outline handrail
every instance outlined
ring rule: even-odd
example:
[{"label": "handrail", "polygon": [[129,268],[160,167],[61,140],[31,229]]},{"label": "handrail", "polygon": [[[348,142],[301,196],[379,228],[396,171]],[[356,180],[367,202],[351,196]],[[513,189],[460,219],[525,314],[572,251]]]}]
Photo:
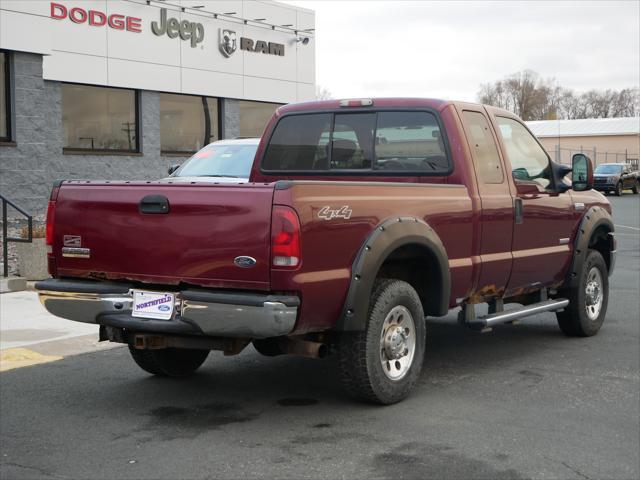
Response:
[{"label": "handrail", "polygon": [[[21,243],[32,243],[33,239],[33,217],[29,213],[2,195],[0,193],[0,199],[2,203],[2,241],[3,247],[2,251],[3,269],[3,276],[8,278],[8,242]],[[28,238],[24,239],[25,238],[8,237],[7,206],[10,206],[27,218],[28,224]]]}]

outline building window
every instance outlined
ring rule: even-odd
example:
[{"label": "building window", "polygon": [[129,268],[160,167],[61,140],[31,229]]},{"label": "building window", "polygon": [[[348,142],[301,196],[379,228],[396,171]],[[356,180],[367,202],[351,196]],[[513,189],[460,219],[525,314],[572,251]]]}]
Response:
[{"label": "building window", "polygon": [[240,137],[261,137],[268,122],[277,108],[283,104],[259,102],[239,100],[240,110]]},{"label": "building window", "polygon": [[162,153],[189,154],[196,152],[204,146],[219,139],[219,122],[218,99],[206,97],[160,93],[160,121],[161,147]]},{"label": "building window", "polygon": [[64,132],[64,151],[71,151],[77,150],[103,152],[139,152],[137,110],[137,96],[134,90],[99,87],[71,84],[62,84],[62,121]]},{"label": "building window", "polygon": [[9,80],[10,76],[9,69],[9,57],[7,53],[0,51],[0,141],[11,141],[10,116],[10,93]]}]

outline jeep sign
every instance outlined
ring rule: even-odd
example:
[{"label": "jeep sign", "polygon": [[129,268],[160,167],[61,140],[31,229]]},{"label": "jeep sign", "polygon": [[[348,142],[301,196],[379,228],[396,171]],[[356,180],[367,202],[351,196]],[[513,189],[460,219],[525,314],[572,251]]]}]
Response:
[{"label": "jeep sign", "polygon": [[182,40],[190,40],[192,49],[204,40],[204,26],[200,23],[190,22],[186,20],[180,21],[174,17],[167,19],[167,9],[163,8],[160,11],[160,22],[153,21],[151,25],[152,32],[157,36],[161,36],[165,34],[170,38],[177,38],[179,35]]}]

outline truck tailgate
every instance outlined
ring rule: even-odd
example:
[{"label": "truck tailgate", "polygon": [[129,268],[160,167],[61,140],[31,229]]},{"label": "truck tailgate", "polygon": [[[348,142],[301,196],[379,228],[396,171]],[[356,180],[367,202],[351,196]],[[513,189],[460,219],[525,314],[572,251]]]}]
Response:
[{"label": "truck tailgate", "polygon": [[[189,283],[204,286],[264,290],[268,290],[270,283],[270,232],[273,185],[261,184],[220,185],[214,184],[172,184],[153,182],[128,183],[122,182],[64,182],[60,188],[56,201],[53,237],[53,248],[58,276],[130,280],[161,284]],[[164,213],[142,213],[141,200],[149,195],[156,199],[166,198],[169,210]],[[233,260],[240,256],[252,257],[257,262],[250,268],[236,266]],[[77,247],[90,250],[88,259],[70,256]]]}]

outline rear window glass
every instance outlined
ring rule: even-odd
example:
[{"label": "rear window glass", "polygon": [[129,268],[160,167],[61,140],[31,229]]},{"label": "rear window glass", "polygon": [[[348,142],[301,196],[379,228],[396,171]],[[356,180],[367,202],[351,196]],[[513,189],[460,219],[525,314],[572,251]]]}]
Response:
[{"label": "rear window glass", "polygon": [[271,138],[262,166],[265,170],[315,170],[326,169],[328,164],[328,149],[332,120],[332,114],[311,114],[307,115],[298,115],[285,117],[280,120],[276,129]]},{"label": "rear window glass", "polygon": [[434,174],[450,172],[450,166],[444,146],[443,135],[433,114],[426,112],[392,111],[394,112],[308,114],[287,116],[281,119],[275,129],[262,162],[262,169],[269,171],[355,171],[362,173],[375,171],[386,172]]}]

